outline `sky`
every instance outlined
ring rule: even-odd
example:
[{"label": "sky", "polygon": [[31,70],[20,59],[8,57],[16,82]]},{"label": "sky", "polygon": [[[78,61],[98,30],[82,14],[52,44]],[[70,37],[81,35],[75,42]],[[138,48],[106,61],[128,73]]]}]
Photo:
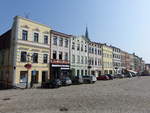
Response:
[{"label": "sky", "polygon": [[134,53],[143,58],[147,62],[145,63],[150,63],[150,51],[149,53],[150,34],[149,29],[150,31],[150,0],[0,0],[0,35],[12,27],[13,18],[17,15],[25,17],[26,14],[30,19],[49,26],[53,29],[67,34],[78,35],[85,35],[86,25],[88,28],[90,40],[94,41],[104,43],[118,47],[125,51],[130,53]]}]

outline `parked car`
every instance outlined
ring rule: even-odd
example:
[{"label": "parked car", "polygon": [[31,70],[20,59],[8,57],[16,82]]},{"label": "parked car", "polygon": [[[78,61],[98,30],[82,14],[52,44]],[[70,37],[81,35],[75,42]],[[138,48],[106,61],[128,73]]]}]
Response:
[{"label": "parked car", "polygon": [[114,75],[110,74],[106,74],[106,76],[108,76],[110,80],[113,80],[114,79]]},{"label": "parked car", "polygon": [[132,77],[136,77],[137,76],[136,73],[130,72],[132,75]]},{"label": "parked car", "polygon": [[83,77],[80,75],[76,76],[75,76],[72,81],[73,84],[82,84],[83,82]]},{"label": "parked car", "polygon": [[98,76],[97,79],[98,80],[109,80],[109,77],[106,75],[100,75],[102,76]]},{"label": "parked car", "polygon": [[46,81],[48,82],[42,83],[42,88],[59,88],[62,84],[60,80],[61,79],[55,79],[51,80]]},{"label": "parked car", "polygon": [[124,78],[126,76],[123,74],[118,74],[114,75],[114,78]]},{"label": "parked car", "polygon": [[83,76],[83,82],[86,83],[94,83],[98,80],[97,79],[94,75],[86,75],[88,76]]},{"label": "parked car", "polygon": [[62,85],[67,86],[67,85],[71,85],[72,83],[71,79],[68,77],[63,77],[63,79],[61,79]]}]

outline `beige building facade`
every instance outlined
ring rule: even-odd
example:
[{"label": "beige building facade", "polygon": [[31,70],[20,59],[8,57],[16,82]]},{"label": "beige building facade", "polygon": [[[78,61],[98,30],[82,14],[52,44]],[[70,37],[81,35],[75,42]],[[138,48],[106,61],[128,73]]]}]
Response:
[{"label": "beige building facade", "polygon": [[109,46],[107,44],[103,44],[102,47],[102,62],[103,60],[102,67],[102,72],[103,70],[102,74],[114,74],[113,71],[113,49]]},{"label": "beige building facade", "polygon": [[[11,85],[15,87],[35,87],[39,86],[49,78],[49,64],[50,44],[50,32],[51,28],[49,28],[49,27],[32,21],[18,16],[17,15],[14,19],[14,21],[13,25],[11,29],[10,50],[9,53],[11,57],[9,59],[8,63],[10,66],[11,67],[7,70],[11,79]],[[27,66],[32,68],[28,69],[24,66],[28,64],[29,65]]]}]

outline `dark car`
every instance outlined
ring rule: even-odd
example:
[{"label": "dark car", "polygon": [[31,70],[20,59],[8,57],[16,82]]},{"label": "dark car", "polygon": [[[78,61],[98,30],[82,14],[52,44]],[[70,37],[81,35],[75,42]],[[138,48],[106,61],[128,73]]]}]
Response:
[{"label": "dark car", "polygon": [[79,76],[75,76],[72,80],[72,83],[75,84],[82,84],[83,82],[83,78],[80,74]]},{"label": "dark car", "polygon": [[109,77],[106,75],[100,75],[102,76],[98,76],[97,79],[98,80],[109,80]]},{"label": "dark car", "polygon": [[52,88],[59,88],[62,84],[60,80],[61,79],[55,79],[50,82],[52,83],[50,83]]},{"label": "dark car", "polygon": [[63,77],[61,80],[62,85],[64,86],[71,85],[72,84],[72,80],[68,77]]},{"label": "dark car", "polygon": [[108,79],[113,80],[114,79],[114,75],[110,74],[105,74],[110,78]]},{"label": "dark car", "polygon": [[46,81],[48,82],[42,83],[42,88],[59,88],[62,84],[60,80],[61,79],[55,79],[51,80]]},{"label": "dark car", "polygon": [[114,78],[125,78],[125,75],[123,74],[118,74],[114,75]]}]

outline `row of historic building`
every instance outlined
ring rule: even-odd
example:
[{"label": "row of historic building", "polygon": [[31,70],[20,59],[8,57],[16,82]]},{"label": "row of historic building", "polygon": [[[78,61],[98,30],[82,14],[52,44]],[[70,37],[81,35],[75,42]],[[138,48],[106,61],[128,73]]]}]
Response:
[{"label": "row of historic building", "polygon": [[61,78],[64,76],[91,75],[99,76],[103,74],[117,74],[122,73],[123,69],[131,70],[141,72],[144,70],[144,61],[139,57],[134,54],[130,54],[116,47],[105,44],[94,42],[89,39],[87,28],[86,31],[85,36],[76,36],[70,35],[56,31],[52,30],[50,27],[33,21],[22,17],[16,16],[14,20],[13,24],[10,30],[0,36],[0,80],[1,84],[8,86],[25,87],[34,86],[38,86],[42,83],[47,81],[48,79]]}]

